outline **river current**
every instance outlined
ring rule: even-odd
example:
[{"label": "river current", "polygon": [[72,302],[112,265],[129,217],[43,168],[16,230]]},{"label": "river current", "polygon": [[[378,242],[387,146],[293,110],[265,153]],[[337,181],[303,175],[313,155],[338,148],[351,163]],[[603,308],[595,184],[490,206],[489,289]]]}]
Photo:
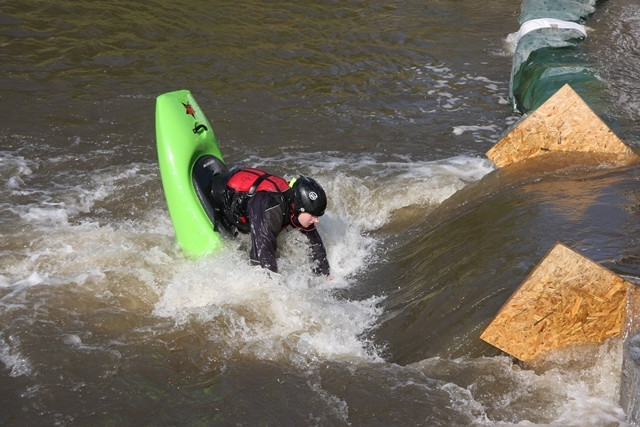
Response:
[{"label": "river current", "polygon": [[[234,1],[189,2],[112,0],[87,2],[27,0],[1,3],[0,20],[0,425],[27,425],[626,425],[626,415],[619,403],[622,343],[618,337],[599,345],[579,345],[554,354],[537,366],[526,366],[479,339],[480,333],[540,259],[559,241],[635,283],[640,275],[640,166],[613,168],[589,165],[569,156],[505,171],[498,170],[484,155],[519,118],[508,99],[513,48],[510,35],[518,30],[519,1]],[[329,282],[311,274],[305,243],[296,232],[280,235],[279,275],[249,265],[247,238],[225,242],[225,251],[194,260],[185,257],[177,245],[162,192],[155,145],[154,112],[156,95],[179,89],[190,89],[212,124],[228,164],[254,166],[291,178],[301,173],[316,178],[329,194],[329,206],[319,225],[335,279]],[[587,24],[590,32],[579,53],[596,67],[606,89],[590,96],[605,106],[597,112],[622,140],[634,148],[640,147],[640,1],[601,1]]]}]

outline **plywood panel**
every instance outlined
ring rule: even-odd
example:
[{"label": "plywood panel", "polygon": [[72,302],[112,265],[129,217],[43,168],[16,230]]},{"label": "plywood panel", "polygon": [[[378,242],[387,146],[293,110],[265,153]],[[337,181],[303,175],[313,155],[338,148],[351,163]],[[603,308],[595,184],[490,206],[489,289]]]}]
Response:
[{"label": "plywood panel", "polygon": [[558,242],[504,305],[493,320],[481,334],[480,338],[522,361],[530,362],[546,351],[575,343],[590,342],[600,342],[610,337],[620,335],[624,321],[628,287],[632,285],[613,273]]},{"label": "plywood panel", "polygon": [[588,152],[606,154],[606,161],[618,165],[629,164],[638,160],[637,155],[621,140],[608,127],[591,109],[573,89],[567,84],[560,89],[541,106],[522,120],[502,139],[485,154],[500,168],[519,161],[553,152]]}]

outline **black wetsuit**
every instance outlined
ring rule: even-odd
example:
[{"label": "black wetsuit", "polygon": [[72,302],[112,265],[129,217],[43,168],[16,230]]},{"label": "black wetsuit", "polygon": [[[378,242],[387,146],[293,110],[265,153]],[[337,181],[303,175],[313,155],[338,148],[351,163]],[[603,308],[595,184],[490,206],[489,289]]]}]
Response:
[{"label": "black wetsuit", "polygon": [[[283,204],[277,198],[286,196],[283,194],[259,191],[248,200],[246,216],[250,225],[251,245],[250,258],[252,262],[277,273],[277,264],[276,255],[278,234],[292,224],[290,209],[285,212],[281,209]],[[312,258],[315,262],[314,271],[318,274],[329,275],[330,269],[324,245],[316,227],[305,229],[296,224],[298,229],[308,238],[311,249]],[[291,206],[287,202],[286,206]]]},{"label": "black wetsuit", "polygon": [[216,228],[230,235],[235,235],[238,231],[251,234],[251,245],[250,256],[251,262],[275,272],[278,270],[276,257],[277,245],[277,238],[280,232],[291,226],[297,228],[308,238],[311,250],[311,255],[315,265],[313,269],[316,274],[329,275],[330,269],[324,245],[315,225],[306,229],[301,227],[292,211],[291,189],[287,189],[283,191],[257,191],[250,196],[246,193],[237,191],[227,185],[232,174],[226,175],[217,175],[213,177],[210,198],[216,214]]}]

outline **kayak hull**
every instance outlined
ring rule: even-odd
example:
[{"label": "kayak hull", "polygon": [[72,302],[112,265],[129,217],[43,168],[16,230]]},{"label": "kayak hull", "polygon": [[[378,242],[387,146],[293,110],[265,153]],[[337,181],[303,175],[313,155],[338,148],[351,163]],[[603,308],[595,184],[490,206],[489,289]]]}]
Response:
[{"label": "kayak hull", "polygon": [[156,100],[156,112],[155,119],[158,160],[165,198],[178,242],[185,254],[192,257],[199,257],[218,250],[222,245],[222,236],[216,231],[215,220],[210,207],[205,200],[208,189],[205,184],[199,185],[194,167],[198,161],[206,157],[214,160],[217,168],[225,168],[220,150],[212,127],[189,90],[178,90],[159,95]]}]

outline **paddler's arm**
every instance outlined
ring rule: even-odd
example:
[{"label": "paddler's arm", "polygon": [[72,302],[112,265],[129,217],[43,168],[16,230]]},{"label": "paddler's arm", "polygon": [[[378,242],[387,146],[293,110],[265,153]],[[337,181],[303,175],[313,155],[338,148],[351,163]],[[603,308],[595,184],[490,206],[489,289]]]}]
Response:
[{"label": "paddler's arm", "polygon": [[326,276],[330,280],[333,278],[330,274],[330,268],[325,248],[322,240],[316,228],[310,231],[301,230],[308,238],[311,249],[311,255],[315,265],[313,269],[314,273]]}]

